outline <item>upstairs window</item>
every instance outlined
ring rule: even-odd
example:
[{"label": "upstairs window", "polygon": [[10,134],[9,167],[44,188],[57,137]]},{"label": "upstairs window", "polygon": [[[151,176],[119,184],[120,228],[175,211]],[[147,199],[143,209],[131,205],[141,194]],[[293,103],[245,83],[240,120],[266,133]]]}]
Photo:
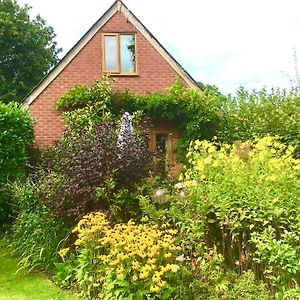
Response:
[{"label": "upstairs window", "polygon": [[128,34],[108,33],[103,35],[103,66],[104,72],[108,72],[114,74],[136,74],[136,39],[135,34]]}]

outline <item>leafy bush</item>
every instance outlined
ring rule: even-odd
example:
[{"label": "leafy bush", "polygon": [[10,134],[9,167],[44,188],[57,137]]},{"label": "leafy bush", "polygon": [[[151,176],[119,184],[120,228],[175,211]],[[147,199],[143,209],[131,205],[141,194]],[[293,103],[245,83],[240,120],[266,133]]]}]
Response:
[{"label": "leafy bush", "polygon": [[33,140],[33,122],[24,108],[19,107],[19,105],[15,103],[11,103],[6,105],[0,102],[0,126],[1,130],[0,135],[0,227],[11,220],[14,214],[14,205],[10,190],[8,183],[24,176],[26,163],[27,163],[28,155],[27,147]]},{"label": "leafy bush", "polygon": [[257,249],[255,254],[255,260],[257,261],[265,267],[264,275],[281,293],[282,298],[293,291],[294,296],[300,296],[300,291],[298,285],[300,270],[299,262],[300,258],[300,241],[298,232],[284,230],[279,239],[276,235],[275,229],[269,226],[260,233],[254,232],[251,236],[251,242],[255,244]]},{"label": "leafy bush", "polygon": [[[186,243],[187,250],[201,257],[207,250],[206,249],[216,245],[218,252],[224,256],[226,265],[240,273],[252,267],[264,279],[264,272],[273,265],[274,275],[280,273],[291,286],[294,280],[298,281],[299,275],[298,269],[283,255],[275,261],[275,253],[281,246],[285,248],[289,246],[285,239],[285,230],[298,234],[300,227],[299,219],[300,161],[292,158],[292,146],[287,147],[279,142],[274,138],[266,137],[257,140],[253,143],[245,143],[237,142],[232,146],[226,145],[218,146],[206,141],[196,141],[192,143],[188,155],[190,166],[186,170],[182,178],[188,190],[185,198],[174,197],[170,204],[168,214],[181,229]],[[274,239],[259,238],[267,226],[273,228],[279,244],[275,251]],[[260,259],[255,261],[256,251]],[[266,247],[264,252],[262,246],[265,242]],[[265,256],[271,252],[273,256]],[[293,247],[297,246],[293,242]]]},{"label": "leafy bush", "polygon": [[259,299],[260,300],[264,300],[273,299],[273,298],[267,290],[266,286],[261,282],[257,281],[253,272],[251,271],[246,271],[238,278],[236,280],[230,290],[228,291],[227,296],[226,296],[221,299],[236,300],[255,300]]},{"label": "leafy bush", "polygon": [[300,97],[298,92],[294,91],[287,93],[286,91],[272,90],[269,94],[265,89],[250,92],[240,89],[237,93],[237,97],[228,97],[226,102],[224,102],[223,109],[224,116],[218,136],[220,140],[227,143],[231,143],[238,139],[244,141],[258,137],[263,137],[267,135],[279,136],[282,142],[296,148],[294,154],[298,159],[300,156]]},{"label": "leafy bush", "polygon": [[27,148],[28,145],[33,142],[33,122],[26,110],[15,103],[11,103],[6,105],[0,102],[0,126],[1,130],[0,135],[0,183],[6,182],[8,180],[14,180],[23,174],[26,163],[28,157]]},{"label": "leafy bush", "polygon": [[15,216],[16,212],[15,206],[16,206],[12,192],[12,189],[10,184],[0,184],[0,228],[12,222]]},{"label": "leafy bush", "polygon": [[105,122],[112,122],[113,118],[110,107],[112,94],[112,86],[108,78],[104,77],[102,81],[96,81],[91,88],[84,86],[76,86],[68,92],[55,103],[56,107],[64,111],[62,116],[65,122],[66,127],[70,134],[72,131],[73,136],[79,138],[80,132],[84,129],[89,131],[93,131],[93,125]]},{"label": "leafy bush", "polygon": [[[55,215],[65,218],[76,219],[81,217],[87,212],[100,208],[107,209],[110,194],[109,183],[110,179],[113,179],[115,164],[114,160],[115,156],[116,132],[114,127],[109,124],[104,124],[95,128],[95,134],[93,135],[86,131],[82,131],[79,138],[74,138],[71,132],[64,135],[62,142],[58,144],[55,150],[55,163],[50,172],[44,177],[40,183],[45,188],[41,189],[41,194],[47,206],[51,208]],[[102,197],[99,197],[100,193],[96,194],[96,188],[103,189]]]},{"label": "leafy bush", "polygon": [[[73,281],[85,295],[107,299],[143,299],[153,297],[160,299],[168,299],[178,292],[177,282],[180,271],[179,263],[176,258],[178,252],[175,240],[176,230],[166,228],[158,229],[158,225],[136,225],[132,220],[125,224],[118,224],[111,226],[103,212],[95,212],[83,217],[73,231],[77,235],[75,257],[71,255],[71,265],[73,264]],[[67,248],[60,251],[61,256],[66,262],[58,266],[56,278],[65,283],[62,270],[64,265],[68,270],[65,274],[70,274],[70,262],[66,257],[71,249]]]},{"label": "leafy bush", "polygon": [[[178,149],[180,160],[184,159],[190,140],[203,139],[210,140],[216,135],[221,142],[232,143],[237,140],[244,141],[268,135],[280,136],[281,141],[296,148],[294,155],[299,158],[300,106],[299,95],[294,91],[289,94],[285,91],[275,90],[268,94],[265,89],[249,92],[242,88],[237,92],[237,96],[224,96],[214,87],[206,87],[201,84],[203,91],[194,90],[189,88],[185,88],[181,81],[177,81],[164,93],[151,93],[144,95],[133,94],[126,91],[122,93],[113,93],[108,77],[102,82],[97,82],[90,88],[83,86],[76,87],[68,92],[65,96],[58,100],[56,106],[60,109],[65,109],[69,110],[75,107],[81,107],[80,115],[84,115],[96,102],[101,107],[93,118],[97,118],[104,112],[109,114],[118,115],[122,112],[127,111],[131,113],[137,110],[142,110],[146,116],[156,119],[164,119],[174,122],[182,131],[182,137],[179,142]],[[81,123],[89,124],[87,120]]]},{"label": "leafy bush", "polygon": [[223,96],[211,89],[206,89],[202,91],[185,87],[181,81],[177,81],[164,93],[151,93],[144,95],[131,94],[127,92],[112,95],[112,111],[125,110],[131,112],[137,110],[142,110],[146,115],[154,120],[159,119],[163,119],[171,121],[182,131],[182,136],[177,146],[177,152],[181,160],[185,159],[186,150],[190,141],[196,139],[212,139],[217,132],[221,121],[222,115],[221,107],[224,100]]},{"label": "leafy bush", "polygon": [[[46,205],[58,216],[74,220],[78,219],[88,212],[99,209],[111,209],[114,204],[114,199],[118,199],[120,195],[118,191],[124,196],[127,195],[127,199],[135,201],[130,195],[130,190],[134,183],[147,174],[152,162],[151,154],[145,140],[132,135],[126,132],[123,137],[125,144],[121,147],[117,147],[118,133],[115,125],[111,123],[104,123],[93,126],[93,131],[81,130],[78,136],[74,136],[72,130],[67,131],[60,143],[56,146],[53,160],[53,164],[50,168],[50,172],[45,173],[39,182],[42,187],[40,191]],[[119,214],[130,214],[128,208],[133,207],[128,203],[122,203]],[[128,193],[124,193],[126,188]]]},{"label": "leafy bush", "polygon": [[195,270],[195,277],[198,279],[194,281],[195,288],[194,299],[213,300],[223,299],[226,300],[235,300],[239,299],[254,300],[258,299],[263,300],[273,299],[266,286],[260,281],[256,279],[254,274],[251,270],[243,272],[240,276],[235,272],[231,270],[226,270],[224,263],[224,257],[220,254],[217,253],[216,249],[213,248],[208,250],[206,254],[202,257],[197,259]]},{"label": "leafy bush", "polygon": [[62,110],[71,110],[91,105],[94,106],[98,106],[99,104],[104,105],[109,105],[111,99],[112,93],[112,85],[110,80],[108,76],[104,76],[101,81],[96,81],[90,88],[84,85],[78,85],[70,89],[65,95],[58,99],[55,103],[55,108]]},{"label": "leafy bush", "polygon": [[55,215],[65,218],[77,220],[87,213],[99,209],[110,210],[117,218],[128,219],[138,211],[138,203],[135,198],[136,184],[141,178],[145,177],[152,164],[152,155],[148,147],[148,138],[149,132],[143,128],[144,119],[138,116],[134,132],[127,130],[121,134],[119,123],[113,119],[121,120],[119,117],[115,118],[111,111],[112,85],[108,77],[104,77],[102,81],[95,82],[91,87],[77,86],[68,92],[56,102],[56,107],[60,109],[68,109],[63,114],[66,124],[66,132],[52,151],[52,161],[40,177],[39,183],[44,188],[40,189],[43,200]]}]

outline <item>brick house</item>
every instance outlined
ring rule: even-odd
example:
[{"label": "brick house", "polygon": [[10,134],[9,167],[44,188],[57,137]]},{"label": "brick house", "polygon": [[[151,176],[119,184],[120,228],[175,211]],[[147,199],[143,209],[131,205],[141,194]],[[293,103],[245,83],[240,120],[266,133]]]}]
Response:
[{"label": "brick house", "polygon": [[[122,1],[117,0],[74,46],[57,65],[33,90],[23,102],[24,105],[29,106],[30,115],[36,120],[35,129],[35,137],[37,146],[41,147],[52,144],[55,140],[59,139],[64,129],[63,123],[54,107],[54,102],[71,88],[79,84],[90,85],[101,78],[103,74],[108,73],[117,79],[115,90],[120,91],[127,89],[131,92],[141,93],[152,92],[162,92],[173,83],[175,75],[180,76],[187,86],[197,87],[196,82],[164,48],[126,6]],[[169,160],[173,161],[170,149],[178,135],[175,129],[166,124],[162,123],[153,128],[151,135],[151,147],[155,148],[157,143],[165,143]]]}]

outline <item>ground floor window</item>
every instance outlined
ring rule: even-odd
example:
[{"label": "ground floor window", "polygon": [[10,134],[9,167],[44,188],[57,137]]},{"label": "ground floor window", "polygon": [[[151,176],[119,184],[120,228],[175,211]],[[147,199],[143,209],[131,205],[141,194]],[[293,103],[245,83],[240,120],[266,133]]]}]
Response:
[{"label": "ground floor window", "polygon": [[175,128],[170,126],[165,126],[163,127],[155,127],[151,128],[150,141],[150,149],[155,152],[155,161],[156,167],[160,169],[160,171],[168,171],[172,166],[176,164],[176,152],[175,150],[177,141],[180,136],[179,130]]}]

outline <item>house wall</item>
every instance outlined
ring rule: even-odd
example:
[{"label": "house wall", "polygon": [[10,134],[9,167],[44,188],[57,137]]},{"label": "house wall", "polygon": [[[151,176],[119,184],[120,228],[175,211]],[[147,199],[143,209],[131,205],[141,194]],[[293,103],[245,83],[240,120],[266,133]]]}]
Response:
[{"label": "house wall", "polygon": [[138,76],[115,76],[117,81],[114,87],[115,91],[121,91],[125,89],[129,89],[129,91],[143,94],[149,91],[163,91],[173,83],[176,73],[170,65],[142,35],[135,28],[125,17],[122,13],[117,12],[87,44],[65,68],[32,103],[29,108],[30,114],[36,119],[35,128],[35,137],[37,146],[42,147],[52,144],[54,141],[59,139],[64,129],[63,123],[60,119],[60,114],[54,109],[54,102],[68,91],[72,87],[79,84],[83,84],[90,85],[103,76],[102,72],[101,43],[102,39],[101,32],[109,32],[136,33],[137,56],[137,70]]}]

